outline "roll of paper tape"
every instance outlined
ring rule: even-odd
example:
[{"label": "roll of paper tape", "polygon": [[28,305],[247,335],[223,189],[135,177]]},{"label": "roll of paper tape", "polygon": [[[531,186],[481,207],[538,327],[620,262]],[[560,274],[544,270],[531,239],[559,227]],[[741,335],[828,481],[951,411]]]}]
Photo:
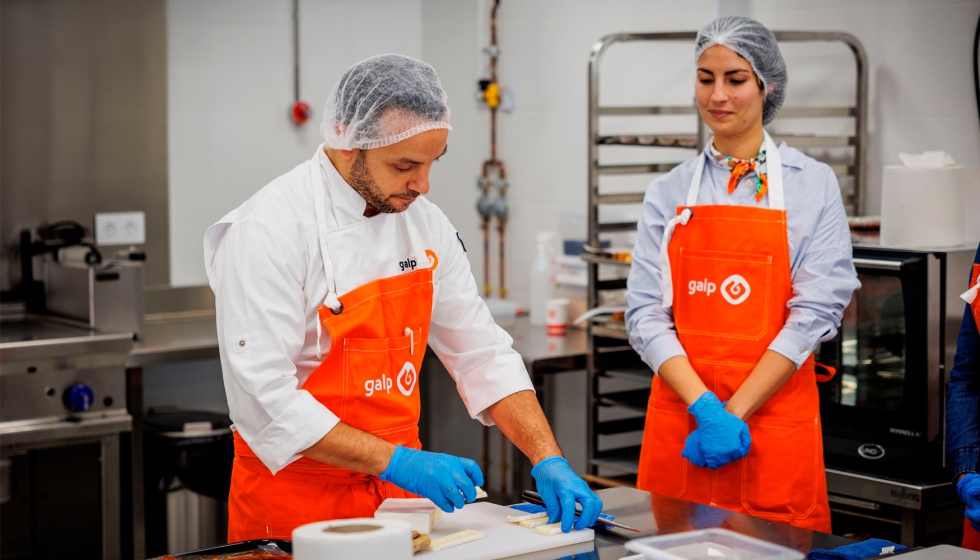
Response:
[{"label": "roll of paper tape", "polygon": [[293,544],[293,553],[295,560],[333,560],[383,558],[391,560],[411,560],[413,553],[411,527],[406,521],[390,519],[356,518],[312,523],[298,527],[292,534]]}]

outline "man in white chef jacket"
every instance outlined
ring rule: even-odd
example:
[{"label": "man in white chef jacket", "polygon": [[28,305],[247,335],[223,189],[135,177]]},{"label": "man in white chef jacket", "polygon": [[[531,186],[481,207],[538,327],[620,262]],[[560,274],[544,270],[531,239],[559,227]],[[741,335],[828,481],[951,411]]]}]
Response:
[{"label": "man in white chef jacket", "polygon": [[[224,380],[235,431],[235,459],[229,503],[229,542],[261,538],[286,538],[301,524],[333,518],[370,517],[384,498],[420,495],[449,513],[475,499],[475,486],[484,482],[478,465],[469,459],[422,451],[418,438],[419,395],[418,372],[427,342],[450,372],[471,417],[496,426],[535,464],[532,472],[553,521],[561,520],[564,532],[593,525],[602,502],[567,465],[539,406],[521,357],[511,347],[512,339],[495,324],[477,289],[461,240],[444,214],[421,195],[428,194],[430,166],[446,153],[450,112],[438,76],[429,64],[401,55],[379,55],[350,67],[336,84],[326,104],[321,130],[326,141],[309,160],[273,181],[208,229],[205,238],[205,263],[217,305],[217,324]],[[581,505],[581,517],[575,520],[576,502]]]}]

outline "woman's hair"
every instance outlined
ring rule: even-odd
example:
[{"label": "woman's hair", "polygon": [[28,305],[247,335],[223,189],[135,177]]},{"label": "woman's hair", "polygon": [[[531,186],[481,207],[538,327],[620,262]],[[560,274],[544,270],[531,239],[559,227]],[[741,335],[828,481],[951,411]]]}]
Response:
[{"label": "woman's hair", "polygon": [[775,37],[769,29],[753,19],[737,16],[718,18],[702,28],[697,34],[695,60],[699,59],[702,53],[709,48],[716,45],[724,45],[749,62],[764,90],[763,115],[763,125],[767,124],[773,120],[784,102],[787,82],[787,70]]}]

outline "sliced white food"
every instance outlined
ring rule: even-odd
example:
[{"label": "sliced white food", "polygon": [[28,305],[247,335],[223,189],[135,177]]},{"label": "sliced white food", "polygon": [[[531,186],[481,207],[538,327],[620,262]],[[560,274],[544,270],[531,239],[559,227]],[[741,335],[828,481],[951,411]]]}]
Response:
[{"label": "sliced white food", "polygon": [[547,512],[541,512],[537,513],[530,513],[522,515],[509,515],[506,521],[514,523],[518,523],[522,521],[538,519],[549,517],[548,516]]},{"label": "sliced white food", "polygon": [[487,497],[487,493],[479,486],[475,486],[476,492],[476,499],[488,498]]},{"label": "sliced white food", "polygon": [[561,526],[561,522],[556,522],[558,523],[547,524],[540,526],[535,529],[537,533],[544,535],[550,536],[562,533]]},{"label": "sliced white food", "polygon": [[426,498],[412,498],[408,499],[388,498],[377,508],[374,518],[400,519],[409,523],[412,530],[425,534],[431,533],[441,519],[442,511],[430,500]]},{"label": "sliced white food", "polygon": [[474,530],[465,530],[432,540],[429,546],[428,550],[433,551],[439,551],[456,546],[484,538],[484,533]]},{"label": "sliced white food", "polygon": [[534,528],[548,524],[548,520],[547,516],[542,518],[526,520],[519,522],[519,525],[529,528]]}]

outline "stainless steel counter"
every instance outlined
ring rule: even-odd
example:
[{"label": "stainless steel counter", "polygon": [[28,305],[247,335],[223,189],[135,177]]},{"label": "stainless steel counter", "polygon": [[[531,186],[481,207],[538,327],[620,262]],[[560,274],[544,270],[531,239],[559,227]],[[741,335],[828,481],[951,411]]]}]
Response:
[{"label": "stainless steel counter", "polygon": [[[214,360],[219,359],[215,315],[213,309],[157,313],[148,313],[145,321],[143,338],[135,344],[130,354],[130,367],[159,365],[193,361]],[[581,369],[585,367],[585,356],[587,348],[587,335],[584,329],[569,329],[566,335],[561,337],[549,336],[545,328],[531,326],[528,317],[518,317],[514,326],[506,329],[513,338],[515,350],[522,355],[528,371],[534,374]]]},{"label": "stainless steel counter", "polygon": [[145,321],[143,338],[135,344],[130,354],[129,367],[138,367],[169,364],[185,362],[215,360],[219,359],[218,342],[214,310],[207,310],[172,313],[148,314]]},{"label": "stainless steel counter", "polygon": [[597,492],[604,502],[603,512],[615,516],[618,521],[639,529],[642,533],[634,533],[619,529],[607,530],[597,529],[593,548],[590,552],[579,545],[550,550],[546,556],[539,553],[514,557],[514,560],[548,559],[558,559],[568,557],[608,560],[617,560],[631,554],[624,546],[629,540],[658,535],[677,533],[706,528],[723,528],[768,542],[795,549],[805,554],[813,549],[830,549],[856,542],[845,538],[705,506],[683,500],[656,495],[631,488],[619,487],[601,490]]}]

